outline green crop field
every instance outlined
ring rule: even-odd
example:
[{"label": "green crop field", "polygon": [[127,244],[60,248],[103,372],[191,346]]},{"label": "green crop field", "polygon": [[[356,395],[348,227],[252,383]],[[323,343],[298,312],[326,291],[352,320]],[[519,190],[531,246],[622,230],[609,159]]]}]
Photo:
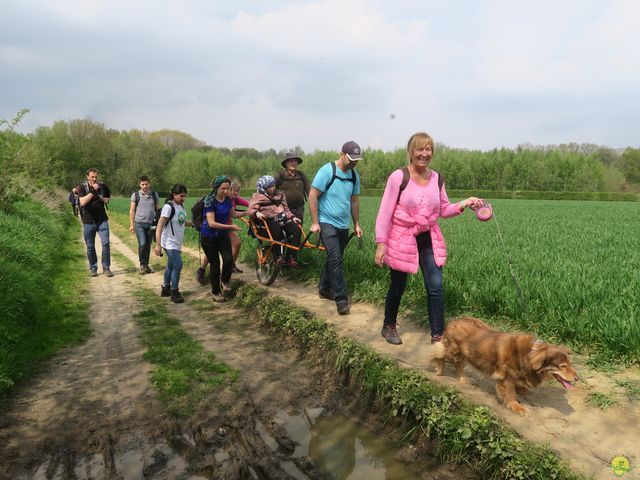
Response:
[{"label": "green crop field", "polygon": [[[493,200],[495,220],[484,223],[477,220],[470,210],[460,217],[440,220],[450,252],[444,271],[447,316],[470,314],[505,321],[524,331],[535,332],[542,338],[569,344],[580,351],[620,361],[637,363],[640,359],[640,240],[640,211],[636,203],[524,200]],[[365,233],[361,249],[353,239],[345,255],[345,268],[348,286],[355,299],[383,305],[388,285],[388,271],[374,266],[374,226],[379,202],[378,198],[362,197],[361,202],[361,224]],[[425,320],[425,297],[421,274],[412,276],[403,299],[403,315]],[[317,281],[324,254],[308,251],[301,256],[309,264],[305,269],[291,274],[304,281]],[[244,262],[252,262],[255,241],[244,237],[241,255]],[[128,210],[129,199],[113,199],[110,212]],[[197,234],[189,228],[186,243],[197,247]],[[304,224],[309,225],[308,213]],[[371,319],[381,324],[382,319]]]}]

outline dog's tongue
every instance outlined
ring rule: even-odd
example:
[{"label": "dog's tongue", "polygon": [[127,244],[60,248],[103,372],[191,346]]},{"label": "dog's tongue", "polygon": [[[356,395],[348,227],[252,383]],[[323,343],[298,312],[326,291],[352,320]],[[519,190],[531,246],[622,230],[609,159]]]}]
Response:
[{"label": "dog's tongue", "polygon": [[553,374],[553,375],[556,379],[565,389],[570,390],[574,389],[575,387],[569,382],[564,379],[559,375],[557,374]]}]

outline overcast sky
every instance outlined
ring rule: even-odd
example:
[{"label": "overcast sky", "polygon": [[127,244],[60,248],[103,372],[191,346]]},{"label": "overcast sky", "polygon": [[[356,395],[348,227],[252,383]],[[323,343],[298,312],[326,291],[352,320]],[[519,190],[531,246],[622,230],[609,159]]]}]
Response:
[{"label": "overcast sky", "polygon": [[414,131],[429,131],[435,140],[453,147],[488,149],[521,144],[595,143],[616,148],[640,145],[640,2],[634,0],[470,1],[458,0],[315,0],[253,0],[0,0],[0,118],[12,119],[21,108],[31,109],[20,127],[24,133],[55,121],[87,117],[119,130],[179,129],[215,146],[270,148],[337,149],[350,138],[364,146],[390,150],[403,145]]}]

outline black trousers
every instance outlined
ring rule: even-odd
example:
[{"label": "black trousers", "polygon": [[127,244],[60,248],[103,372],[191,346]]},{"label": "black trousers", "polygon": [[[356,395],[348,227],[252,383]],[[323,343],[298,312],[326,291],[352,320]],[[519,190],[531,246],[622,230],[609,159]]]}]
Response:
[{"label": "black trousers", "polygon": [[[233,261],[230,238],[226,235],[216,238],[201,236],[201,245],[210,263],[210,278],[211,290],[213,294],[221,294],[221,283],[228,283],[231,278]],[[220,257],[222,257],[222,271],[220,267]]]},{"label": "black trousers", "polygon": [[[301,242],[301,230],[295,222],[289,220],[283,227],[273,219],[269,218],[267,221],[268,226],[274,240],[282,241],[288,238],[287,243],[295,246],[299,246]],[[288,256],[295,258],[297,255],[297,250],[288,250]],[[281,248],[275,248],[276,255],[278,256],[282,255]]]}]

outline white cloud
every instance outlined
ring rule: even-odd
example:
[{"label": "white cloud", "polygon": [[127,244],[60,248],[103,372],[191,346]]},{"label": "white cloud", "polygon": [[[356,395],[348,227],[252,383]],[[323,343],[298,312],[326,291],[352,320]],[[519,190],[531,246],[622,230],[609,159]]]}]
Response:
[{"label": "white cloud", "polygon": [[370,0],[260,1],[70,1],[25,0],[7,5],[0,20],[0,118],[10,118],[23,106],[31,109],[22,126],[27,129],[59,119],[89,116],[114,128],[173,128],[184,130],[212,144],[263,148],[300,145],[306,149],[335,148],[346,136],[375,147],[392,148],[403,144],[414,130],[428,130],[448,145],[485,148],[522,143],[596,142],[617,146],[637,144],[640,78],[639,31],[635,25],[640,5],[630,1],[469,1]]}]

